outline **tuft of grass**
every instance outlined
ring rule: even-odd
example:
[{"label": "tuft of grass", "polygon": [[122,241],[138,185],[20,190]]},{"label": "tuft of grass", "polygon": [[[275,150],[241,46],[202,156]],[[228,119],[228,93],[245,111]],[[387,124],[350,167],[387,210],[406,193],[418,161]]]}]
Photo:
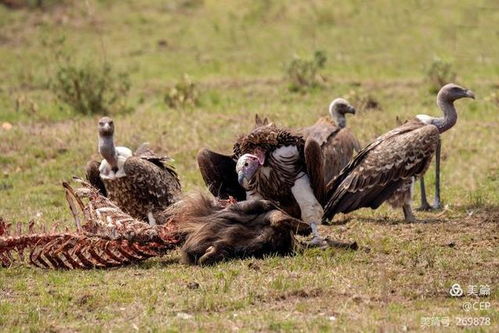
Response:
[{"label": "tuft of grass", "polygon": [[129,111],[126,100],[127,95],[130,89],[130,81],[127,74],[123,72],[116,72],[109,62],[104,62],[101,66],[90,62],[83,65],[77,65],[68,62],[60,66],[57,70],[54,78],[50,84],[51,89],[60,101],[70,106],[73,111],[85,115],[94,115],[92,114],[106,115],[126,112]]},{"label": "tuft of grass", "polygon": [[426,70],[426,81],[428,85],[429,92],[433,94],[437,94],[441,87],[446,84],[455,81],[457,76],[456,72],[453,69],[452,62],[439,58],[435,58]]},{"label": "tuft of grass", "polygon": [[363,90],[351,90],[345,97],[357,110],[362,112],[367,111],[381,110],[381,105],[377,97],[376,97],[370,93],[366,92]]},{"label": "tuft of grass", "polygon": [[170,88],[164,98],[165,103],[172,108],[181,108],[191,106],[195,106],[199,105],[200,101],[200,92],[198,86],[193,82],[188,74],[184,74],[181,80],[177,82],[174,86]]},{"label": "tuft of grass", "polygon": [[0,0],[0,4],[8,8],[13,9],[44,9],[63,4],[65,3],[65,0]]},{"label": "tuft of grass", "polygon": [[289,82],[289,90],[293,92],[304,92],[312,88],[318,87],[324,79],[319,74],[319,70],[323,69],[327,60],[327,57],[325,52],[321,50],[317,50],[310,59],[305,59],[295,56],[286,67],[286,75]]}]

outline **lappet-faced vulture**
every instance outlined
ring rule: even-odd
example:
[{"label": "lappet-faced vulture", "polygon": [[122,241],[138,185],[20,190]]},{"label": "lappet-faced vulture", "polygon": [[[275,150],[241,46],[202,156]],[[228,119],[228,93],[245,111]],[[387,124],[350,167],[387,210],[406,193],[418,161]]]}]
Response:
[{"label": "lappet-faced vulture", "polygon": [[313,125],[305,128],[301,131],[306,140],[309,136],[319,143],[324,157],[324,180],[326,184],[339,174],[341,170],[345,167],[352,158],[354,151],[360,151],[360,144],[350,129],[346,127],[346,114],[356,114],[355,108],[342,98],[337,98],[331,102],[329,108],[330,118],[322,117]]},{"label": "lappet-faced vulture", "polygon": [[323,241],[318,235],[316,226],[320,223],[323,213],[322,205],[324,194],[324,183],[322,153],[319,144],[311,138],[305,141],[300,134],[294,134],[290,131],[278,127],[271,123],[267,125],[263,122],[248,134],[239,138],[233,148],[233,155],[223,155],[204,149],[199,152],[197,158],[201,173],[208,187],[213,194],[221,198],[227,198],[231,196],[238,200],[269,200],[293,217],[301,219],[311,226],[314,237],[313,241],[318,243]]},{"label": "lappet-faced vulture", "polygon": [[156,221],[156,217],[166,208],[177,200],[181,192],[181,186],[177,175],[172,166],[165,164],[170,158],[163,156],[157,156],[144,144],[139,147],[135,153],[125,147],[115,147],[113,138],[114,132],[114,124],[112,119],[108,117],[99,119],[99,140],[98,149],[103,158],[101,162],[93,161],[87,162],[86,173],[87,180],[100,191],[103,195],[108,197],[127,213],[133,217],[142,220],[147,221],[151,224],[162,224],[161,220]]},{"label": "lappet-faced vulture", "polygon": [[361,150],[356,156],[342,171],[339,176],[327,185],[327,195],[328,201],[324,209],[325,213],[323,221],[330,219],[337,213],[347,213],[363,207],[377,208],[386,200],[390,198],[390,203],[397,207],[402,206],[406,220],[411,221],[415,220],[411,207],[410,189],[414,178],[422,176],[428,168],[439,142],[440,134],[453,127],[457,120],[457,113],[454,105],[454,101],[461,98],[474,98],[474,94],[469,90],[452,83],[442,87],[437,96],[437,104],[443,112],[444,116],[439,118],[426,115],[418,115],[415,119],[411,120],[381,136]]}]

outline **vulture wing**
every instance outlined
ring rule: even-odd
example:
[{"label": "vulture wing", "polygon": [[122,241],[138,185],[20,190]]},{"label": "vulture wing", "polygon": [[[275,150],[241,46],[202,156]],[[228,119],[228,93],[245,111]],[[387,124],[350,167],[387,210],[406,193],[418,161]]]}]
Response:
[{"label": "vulture wing", "polygon": [[87,162],[86,169],[86,178],[89,183],[93,186],[99,190],[100,194],[104,195],[102,196],[107,196],[107,192],[104,184],[101,178],[100,177],[100,172],[99,170],[100,162],[94,160]]},{"label": "vulture wing", "polygon": [[333,122],[329,119],[325,118],[320,118],[315,124],[302,130],[303,137],[306,139],[309,137],[311,137],[316,140],[321,147],[328,142],[331,136],[333,136],[340,131],[340,128]]},{"label": "vulture wing", "polygon": [[320,146],[318,142],[313,139],[314,138],[309,137],[305,142],[304,151],[305,162],[312,189],[317,200],[322,206],[324,203],[325,190],[324,177],[324,171],[323,154]]},{"label": "vulture wing", "polygon": [[213,195],[222,199],[228,199],[230,195],[239,201],[246,200],[246,192],[243,187],[241,187],[237,180],[236,167],[236,163],[231,156],[216,153],[207,149],[203,149],[197,154],[197,159],[201,174],[208,188]]},{"label": "vulture wing", "polygon": [[380,137],[360,151],[357,155],[341,172],[335,179],[328,184],[326,197],[328,201],[324,210],[323,222],[340,212],[347,213],[362,207],[370,207],[374,209],[378,207],[406,180],[412,177],[419,176],[425,172],[430,163],[438,142],[439,132],[435,126],[425,124],[414,119]]},{"label": "vulture wing", "polygon": [[329,141],[321,147],[325,158],[325,163],[324,170],[326,182],[329,182],[337,176],[340,172],[350,161],[355,151],[360,151],[360,144],[349,128],[342,128],[332,137],[330,137]]},{"label": "vulture wing", "polygon": [[150,148],[148,143],[144,143],[139,146],[139,148],[134,152],[134,156],[139,157],[144,160],[145,160],[154,164],[165,171],[172,178],[172,182],[178,184],[178,192],[180,193],[181,188],[179,178],[178,180],[178,175],[172,165],[167,164],[167,162],[172,161],[174,160],[167,156],[159,156]]},{"label": "vulture wing", "polygon": [[151,202],[157,206],[166,206],[176,201],[176,197],[181,194],[181,186],[177,174],[169,167],[163,165],[159,166],[142,157],[132,156],[127,159],[124,164],[124,171],[128,178],[133,179],[134,193],[138,202]]}]

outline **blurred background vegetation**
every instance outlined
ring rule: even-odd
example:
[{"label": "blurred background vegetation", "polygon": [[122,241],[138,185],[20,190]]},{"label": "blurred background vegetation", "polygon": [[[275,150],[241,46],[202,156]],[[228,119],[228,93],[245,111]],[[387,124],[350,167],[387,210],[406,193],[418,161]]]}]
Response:
[{"label": "blurred background vegetation", "polygon": [[[60,183],[74,175],[83,176],[86,161],[97,156],[97,119],[106,114],[115,118],[117,143],[134,149],[147,140],[158,153],[171,155],[186,191],[204,188],[194,157],[202,146],[228,153],[235,138],[253,127],[255,112],[281,125],[296,128],[310,125],[326,113],[331,99],[346,96],[359,112],[348,119],[348,125],[363,144],[418,114],[440,115],[434,96],[440,85],[451,80],[475,91],[477,100],[457,101],[458,124],[442,136],[442,177],[444,212],[416,214],[433,223],[400,225],[401,212],[384,207],[374,211],[367,209],[349,214],[349,224],[323,229],[335,239],[356,240],[373,251],[309,251],[297,257],[229,262],[212,268],[183,267],[174,255],[121,270],[80,272],[49,272],[26,269],[0,269],[0,329],[43,331],[94,330],[215,330],[226,331],[241,328],[266,331],[373,331],[403,331],[421,328],[419,317],[433,315],[463,315],[461,300],[449,298],[446,290],[455,282],[497,283],[497,238],[494,234],[499,198],[499,4],[497,0],[375,0],[369,1],[287,0],[0,0],[0,217],[13,221],[68,224],[71,219]],[[433,167],[427,174],[427,188],[433,192]],[[184,285],[194,280],[200,287],[192,290]],[[492,322],[497,324],[498,310],[491,310]]]},{"label": "blurred background vegetation", "polygon": [[85,161],[95,154],[95,124],[98,117],[105,114],[117,117],[117,142],[134,148],[142,141],[149,141],[158,149],[175,157],[185,188],[202,185],[194,160],[195,152],[203,146],[228,152],[235,137],[251,128],[254,113],[264,114],[283,126],[298,127],[309,125],[327,112],[327,105],[334,97],[345,96],[363,112],[349,119],[349,125],[364,144],[404,120],[421,113],[438,114],[433,96],[443,82],[454,81],[477,91],[477,102],[459,104],[461,118],[456,128],[444,136],[444,156],[454,162],[445,164],[444,179],[454,189],[468,191],[458,197],[477,196],[487,202],[497,199],[497,162],[488,158],[496,154],[499,74],[498,7],[496,1],[446,1],[418,0],[399,2],[389,0],[332,2],[328,1],[239,0],[231,1],[174,0],[168,1],[56,1],[1,0],[0,9],[0,123],[0,150],[2,213],[19,217],[19,207],[28,207],[28,211],[47,211],[52,218],[60,217],[61,193],[58,182],[75,174],[81,175]]}]

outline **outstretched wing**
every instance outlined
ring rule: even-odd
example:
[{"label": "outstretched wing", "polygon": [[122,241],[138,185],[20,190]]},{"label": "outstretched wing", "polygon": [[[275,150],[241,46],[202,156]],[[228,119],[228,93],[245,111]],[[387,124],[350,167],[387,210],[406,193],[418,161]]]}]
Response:
[{"label": "outstretched wing", "polygon": [[314,194],[318,202],[322,205],[324,204],[325,189],[324,178],[324,169],[323,156],[321,148],[317,141],[310,137],[305,141],[304,152],[305,162],[308,174]]},{"label": "outstretched wing", "polygon": [[100,172],[99,170],[100,162],[94,160],[87,162],[86,169],[86,178],[89,183],[93,186],[99,190],[100,194],[104,195],[102,196],[107,196],[107,192],[104,184],[101,178],[100,177]]},{"label": "outstretched wing", "polygon": [[198,152],[197,159],[201,174],[208,188],[213,195],[222,199],[228,199],[230,195],[236,199],[236,200],[241,201],[246,199],[246,192],[240,185],[237,180],[236,163],[231,156],[216,153],[207,149],[204,149]]},{"label": "outstretched wing", "polygon": [[374,209],[378,207],[406,180],[415,176],[419,176],[425,172],[430,163],[438,142],[439,132],[435,126],[427,125],[417,121],[411,121],[385,134],[359,152],[355,158],[347,165],[335,179],[328,184],[326,197],[328,201],[324,210],[323,222],[340,212],[347,213],[362,207],[370,207]]},{"label": "outstretched wing", "polygon": [[134,191],[134,196],[140,201],[153,203],[156,206],[168,206],[176,201],[181,192],[181,187],[176,173],[168,167],[161,167],[142,157],[133,156],[128,158],[124,164],[124,170],[126,175],[133,181]]}]

